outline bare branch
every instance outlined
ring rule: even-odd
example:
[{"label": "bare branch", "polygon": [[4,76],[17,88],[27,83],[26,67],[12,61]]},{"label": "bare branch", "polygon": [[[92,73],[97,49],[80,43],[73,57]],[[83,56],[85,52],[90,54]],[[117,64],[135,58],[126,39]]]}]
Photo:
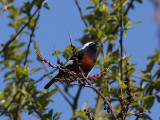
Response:
[{"label": "bare branch", "polygon": [[54,49],[57,59],[57,64],[60,64],[62,67],[63,63],[64,62],[60,62],[60,58],[58,57],[57,52],[55,47],[54,45]]},{"label": "bare branch", "polygon": [[73,53],[73,55],[76,55],[76,51],[77,53],[76,48],[72,43],[72,41],[70,33],[68,28],[67,26],[67,30],[69,35],[70,40]]},{"label": "bare branch", "polygon": [[47,77],[51,74],[55,72],[57,69],[56,69],[52,71],[47,74],[45,74],[39,79],[34,82],[35,84],[41,81],[46,77]]}]

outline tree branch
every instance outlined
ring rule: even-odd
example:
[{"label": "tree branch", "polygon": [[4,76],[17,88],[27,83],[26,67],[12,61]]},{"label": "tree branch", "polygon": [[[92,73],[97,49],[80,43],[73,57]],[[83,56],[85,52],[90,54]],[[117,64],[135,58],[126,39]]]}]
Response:
[{"label": "tree branch", "polygon": [[93,89],[98,95],[98,96],[102,98],[105,103],[106,104],[107,104],[111,112],[112,116],[114,120],[118,120],[115,113],[113,108],[109,101],[110,100],[107,100],[101,92],[95,87],[90,83],[90,81],[85,78],[85,79],[89,85],[88,86],[86,85],[85,87],[89,87]]},{"label": "tree branch", "polygon": [[[122,21],[122,17],[121,15],[120,22],[120,41],[119,39],[120,47],[120,69],[121,77],[121,81],[123,81],[123,32]],[[121,90],[121,96],[123,96],[122,89]]]},{"label": "tree branch", "polygon": [[0,12],[0,16],[2,13],[3,12],[10,6],[5,5],[1,8]]},{"label": "tree branch", "polygon": [[29,17],[28,22],[25,24],[24,25],[15,35],[13,38],[8,41],[7,42],[3,48],[0,52],[0,54],[4,52],[8,47],[11,43],[15,41],[17,37],[24,29],[25,28],[28,26],[31,20],[36,14],[38,12],[39,8],[37,8],[33,14],[33,15]]},{"label": "tree branch", "polygon": [[79,11],[81,17],[86,27],[88,27],[87,23],[85,19],[80,6],[78,2],[78,0],[75,0],[75,2]]},{"label": "tree branch", "polygon": [[28,57],[30,46],[30,42],[31,44],[33,40],[31,39],[33,39],[35,30],[38,20],[40,16],[40,7],[38,10],[38,14],[36,19],[34,23],[34,25],[31,31],[30,39],[27,47],[26,55],[24,63],[24,65],[26,65]]},{"label": "tree branch", "polygon": [[80,86],[74,99],[74,102],[72,106],[73,110],[74,111],[75,111],[77,107],[78,99],[80,95],[82,88],[82,86]]}]

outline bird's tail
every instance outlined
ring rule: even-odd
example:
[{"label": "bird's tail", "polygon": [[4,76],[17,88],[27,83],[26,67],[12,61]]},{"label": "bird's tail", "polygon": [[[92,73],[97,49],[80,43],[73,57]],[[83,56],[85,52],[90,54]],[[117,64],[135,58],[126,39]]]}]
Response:
[{"label": "bird's tail", "polygon": [[56,81],[55,78],[56,77],[52,78],[52,80],[47,83],[44,87],[44,89],[47,89]]}]

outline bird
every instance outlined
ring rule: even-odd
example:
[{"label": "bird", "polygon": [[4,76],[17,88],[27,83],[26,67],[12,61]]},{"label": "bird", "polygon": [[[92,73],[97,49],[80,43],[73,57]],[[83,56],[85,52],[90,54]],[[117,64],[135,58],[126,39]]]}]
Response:
[{"label": "bird", "polygon": [[[81,51],[79,51],[68,60],[64,65],[66,68],[74,72],[75,73],[79,73],[81,72],[79,68],[79,65],[82,70],[85,76],[87,77],[93,68],[96,62],[97,56],[97,49],[99,46],[97,43],[93,42],[88,42],[79,50]],[[68,76],[67,72],[62,71],[64,70],[59,70],[59,73],[48,82],[44,87],[44,89],[47,89],[56,81],[55,78],[59,78]],[[77,62],[78,61],[78,63],[80,63],[78,66]],[[77,61],[75,59],[76,56],[77,60]]]}]

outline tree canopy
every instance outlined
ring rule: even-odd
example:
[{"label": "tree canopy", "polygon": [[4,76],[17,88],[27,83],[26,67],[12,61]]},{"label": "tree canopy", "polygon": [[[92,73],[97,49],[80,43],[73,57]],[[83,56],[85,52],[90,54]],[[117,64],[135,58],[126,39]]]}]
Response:
[{"label": "tree canopy", "polygon": [[[1,38],[0,45],[0,74],[3,75],[1,81],[5,85],[0,92],[0,118],[4,118],[8,119],[17,120],[26,119],[22,116],[25,114],[29,117],[33,115],[35,119],[50,120],[66,119],[61,117],[62,111],[56,112],[53,107],[48,104],[55,102],[52,96],[56,96],[58,92],[62,97],[61,101],[65,101],[65,104],[69,105],[73,113],[70,118],[72,120],[82,119],[97,120],[124,120],[132,118],[146,120],[152,120],[149,114],[156,101],[160,102],[160,51],[156,48],[155,53],[147,58],[149,62],[146,66],[146,69],[142,69],[140,70],[136,69],[135,64],[130,63],[132,56],[127,54],[124,45],[124,37],[127,37],[128,30],[137,30],[132,27],[136,24],[142,24],[138,21],[134,22],[129,18],[130,10],[136,10],[135,3],[143,4],[142,0],[90,0],[90,4],[86,7],[87,13],[83,15],[83,10],[78,0],[75,0],[75,4],[77,8],[83,24],[85,27],[83,36],[77,40],[83,45],[88,42],[92,41],[100,44],[97,55],[98,56],[95,68],[98,69],[94,75],[87,77],[83,76],[83,71],[80,75],[75,75],[70,71],[63,67],[62,59],[67,60],[78,51],[78,47],[74,47],[74,41],[71,37],[72,33],[68,30],[68,39],[70,39],[70,45],[66,45],[64,51],[55,47],[52,56],[56,58],[56,63],[45,58],[42,53],[48,53],[40,48],[39,47],[36,36],[36,30],[40,29],[38,25],[41,18],[41,14],[42,10],[50,11],[51,6],[49,5],[47,0],[24,0],[17,6],[17,0],[0,0],[0,19],[5,18],[8,24],[7,28],[12,28],[13,32],[9,33],[5,32],[10,36],[5,38]],[[59,79],[50,89],[46,90],[42,88],[38,89],[38,85],[43,83],[43,82],[47,77],[52,78],[52,74],[56,72],[59,69],[63,69],[70,73],[71,77],[66,79],[66,78]],[[87,88],[93,90],[96,96],[93,100],[96,104],[91,107],[87,108],[85,102],[80,110],[78,107],[78,103],[82,95],[80,96],[82,90]],[[77,90],[74,95],[69,91],[73,90],[73,86],[77,86]],[[158,9],[160,2],[152,0],[158,11]],[[143,76],[135,75],[136,71],[140,71]],[[37,79],[36,75],[41,73],[41,78]],[[39,67],[31,67],[38,63],[39,63]],[[33,52],[36,57],[31,57]],[[159,23],[158,17],[156,17],[157,22]],[[5,28],[1,29],[1,31],[5,30]],[[45,71],[43,75],[41,71]],[[64,105],[58,106],[63,107]]]}]

